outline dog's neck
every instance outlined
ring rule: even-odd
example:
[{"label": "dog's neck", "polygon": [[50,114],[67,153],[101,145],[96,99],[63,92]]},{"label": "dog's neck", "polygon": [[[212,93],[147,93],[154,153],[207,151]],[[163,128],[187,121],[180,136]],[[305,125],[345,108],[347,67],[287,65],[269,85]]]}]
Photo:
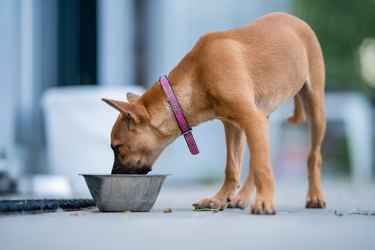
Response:
[{"label": "dog's neck", "polygon": [[[203,122],[213,119],[214,117],[212,110],[207,104],[206,91],[198,88],[197,83],[187,74],[180,76],[173,71],[169,75],[169,82],[177,98],[184,113],[186,119],[190,127],[196,126]],[[177,121],[169,104],[167,97],[158,82],[155,82],[151,88],[150,87],[142,97],[142,101],[149,113],[150,117],[150,125],[156,129],[164,137],[168,137],[174,139],[180,135],[181,135],[181,131],[178,125]]]}]

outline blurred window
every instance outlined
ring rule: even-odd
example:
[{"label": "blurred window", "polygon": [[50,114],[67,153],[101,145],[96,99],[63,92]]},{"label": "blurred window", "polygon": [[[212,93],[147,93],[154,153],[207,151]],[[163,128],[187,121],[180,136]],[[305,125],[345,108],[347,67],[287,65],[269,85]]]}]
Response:
[{"label": "blurred window", "polygon": [[97,84],[97,14],[97,2],[90,0],[66,0],[62,1],[58,1],[58,85],[61,86],[70,85],[93,84]]}]

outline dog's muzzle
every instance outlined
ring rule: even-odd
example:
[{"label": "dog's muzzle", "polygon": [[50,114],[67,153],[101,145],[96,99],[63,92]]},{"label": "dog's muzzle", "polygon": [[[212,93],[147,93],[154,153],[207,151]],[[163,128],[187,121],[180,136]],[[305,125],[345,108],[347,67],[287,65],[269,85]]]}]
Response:
[{"label": "dog's muzzle", "polygon": [[149,166],[141,166],[138,164],[128,164],[124,165],[116,163],[114,163],[111,174],[146,174],[152,170],[153,169]]}]

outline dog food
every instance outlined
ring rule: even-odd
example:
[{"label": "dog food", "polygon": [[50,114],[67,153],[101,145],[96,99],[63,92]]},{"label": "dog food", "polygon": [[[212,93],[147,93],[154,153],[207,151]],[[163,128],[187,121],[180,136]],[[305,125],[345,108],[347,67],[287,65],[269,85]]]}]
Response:
[{"label": "dog food", "polygon": [[171,213],[172,211],[172,209],[170,208],[166,208],[162,211],[165,213]]}]

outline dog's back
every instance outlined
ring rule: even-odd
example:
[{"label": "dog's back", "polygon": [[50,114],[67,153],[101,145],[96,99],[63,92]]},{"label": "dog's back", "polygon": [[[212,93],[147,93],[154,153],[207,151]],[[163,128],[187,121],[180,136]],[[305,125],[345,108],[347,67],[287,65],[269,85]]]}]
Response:
[{"label": "dog's back", "polygon": [[[240,88],[244,90],[249,88],[255,98],[255,102],[264,113],[268,115],[284,102],[297,94],[306,83],[311,84],[311,78],[324,85],[324,65],[323,58],[319,43],[312,29],[301,19],[285,13],[277,12],[262,17],[242,27],[227,31],[207,33],[200,38],[188,56],[193,57],[199,71],[204,71],[205,84],[211,89],[210,85],[214,85],[217,93],[219,81],[217,79],[225,80],[232,85],[231,88]],[[246,80],[248,86],[240,85]],[[223,86],[226,91],[228,86]]]}]

